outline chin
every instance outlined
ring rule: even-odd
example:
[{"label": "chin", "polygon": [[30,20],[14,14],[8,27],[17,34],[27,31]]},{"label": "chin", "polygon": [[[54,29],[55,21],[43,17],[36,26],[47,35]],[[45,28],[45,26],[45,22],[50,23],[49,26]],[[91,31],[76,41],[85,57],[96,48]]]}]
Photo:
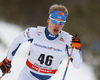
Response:
[{"label": "chin", "polygon": [[59,33],[55,33],[52,35],[57,35]]}]

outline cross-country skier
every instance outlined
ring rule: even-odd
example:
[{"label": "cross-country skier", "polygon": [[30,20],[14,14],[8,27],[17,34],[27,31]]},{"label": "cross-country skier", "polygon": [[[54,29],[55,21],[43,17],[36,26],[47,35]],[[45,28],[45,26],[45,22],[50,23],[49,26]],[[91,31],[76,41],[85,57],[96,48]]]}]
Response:
[{"label": "cross-country skier", "polygon": [[55,74],[58,69],[58,68],[65,56],[69,55],[71,50],[67,47],[71,46],[74,47],[72,56],[71,57],[71,61],[74,67],[76,68],[80,68],[81,64],[82,64],[82,60],[81,47],[80,39],[76,37],[73,37],[68,33],[62,30],[66,22],[66,17],[68,16],[68,12],[67,8],[63,5],[61,5],[55,4],[51,6],[49,10],[49,17],[47,21],[48,25],[47,27],[39,26],[36,27],[38,28],[32,27],[28,28],[15,38],[10,47],[6,57],[0,64],[0,67],[3,73],[8,73],[10,71],[11,65],[12,60],[17,51],[21,44],[25,42],[29,42],[30,40],[30,45],[31,45],[28,58],[26,61],[26,64],[19,75],[18,80],[51,80],[51,77]]}]

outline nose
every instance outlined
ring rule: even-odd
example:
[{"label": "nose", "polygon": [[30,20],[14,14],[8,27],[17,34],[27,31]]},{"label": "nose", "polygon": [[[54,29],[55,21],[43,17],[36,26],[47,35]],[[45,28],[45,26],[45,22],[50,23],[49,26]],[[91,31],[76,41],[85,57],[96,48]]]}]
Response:
[{"label": "nose", "polygon": [[58,22],[56,25],[56,27],[59,27],[60,26]]},{"label": "nose", "polygon": [[59,23],[55,24],[58,26],[59,26]]}]

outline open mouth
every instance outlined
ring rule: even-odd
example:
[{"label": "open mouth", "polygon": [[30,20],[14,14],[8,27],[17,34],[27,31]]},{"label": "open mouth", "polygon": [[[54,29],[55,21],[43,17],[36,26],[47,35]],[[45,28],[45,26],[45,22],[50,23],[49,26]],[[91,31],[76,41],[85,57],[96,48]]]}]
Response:
[{"label": "open mouth", "polygon": [[55,32],[58,32],[58,29],[54,29]]}]

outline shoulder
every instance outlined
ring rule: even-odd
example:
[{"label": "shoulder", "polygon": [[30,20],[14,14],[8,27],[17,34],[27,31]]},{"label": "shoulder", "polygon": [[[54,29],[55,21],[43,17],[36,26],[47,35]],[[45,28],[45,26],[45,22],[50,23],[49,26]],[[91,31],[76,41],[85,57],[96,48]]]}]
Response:
[{"label": "shoulder", "polygon": [[37,26],[37,34],[39,32],[43,32],[43,34],[46,27],[42,26]]},{"label": "shoulder", "polygon": [[25,31],[29,32],[32,33],[30,32],[34,33],[38,30],[45,29],[45,27],[43,26],[38,26],[36,27],[28,27]]},{"label": "shoulder", "polygon": [[30,32],[28,33],[36,31],[38,29],[35,27],[29,27],[25,29],[27,30],[23,31],[27,33]]},{"label": "shoulder", "polygon": [[38,29],[35,27],[29,27],[25,30],[28,31],[34,31]]},{"label": "shoulder", "polygon": [[62,30],[61,33],[61,34],[67,38],[72,38],[73,36],[67,32],[66,32]]},{"label": "shoulder", "polygon": [[72,35],[67,32],[66,32],[62,30],[61,33],[67,45],[70,46],[72,38]]},{"label": "shoulder", "polygon": [[47,27],[43,26],[37,26],[37,29],[45,29]]},{"label": "shoulder", "polygon": [[37,28],[35,27],[28,27],[24,32],[24,36],[27,36],[29,38],[33,38],[33,37],[35,34],[37,30]]},{"label": "shoulder", "polygon": [[45,29],[46,28],[42,26],[38,26],[36,27],[28,27],[25,31],[24,33],[30,36],[30,38],[34,38],[35,34],[40,30],[41,31]]}]

